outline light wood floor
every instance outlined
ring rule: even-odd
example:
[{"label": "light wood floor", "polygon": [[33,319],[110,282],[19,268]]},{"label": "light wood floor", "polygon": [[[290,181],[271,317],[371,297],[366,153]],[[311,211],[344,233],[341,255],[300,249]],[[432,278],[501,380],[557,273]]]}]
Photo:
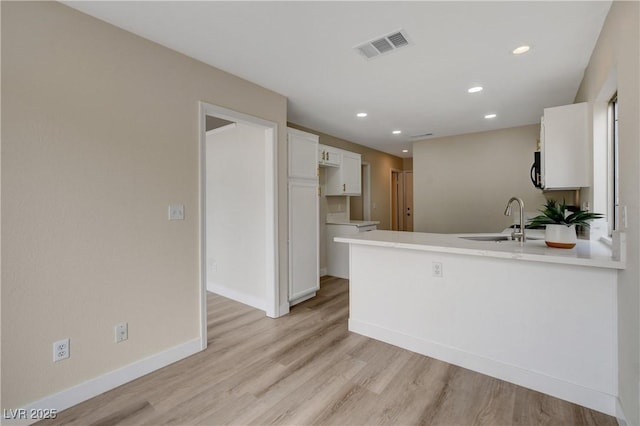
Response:
[{"label": "light wood floor", "polygon": [[54,420],[40,424],[104,425],[215,425],[219,424],[344,425],[616,425],[614,418],[552,397],[348,332],[348,281],[330,277],[323,279],[317,297],[292,308],[291,314],[277,320],[266,318],[263,312],[212,294],[208,298],[208,330],[209,346],[207,350],[64,411]]}]

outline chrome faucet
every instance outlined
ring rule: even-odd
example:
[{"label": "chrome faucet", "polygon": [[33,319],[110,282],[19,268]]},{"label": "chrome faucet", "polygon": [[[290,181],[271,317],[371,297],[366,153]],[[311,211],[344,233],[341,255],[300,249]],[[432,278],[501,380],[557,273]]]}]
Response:
[{"label": "chrome faucet", "polygon": [[526,240],[525,232],[524,215],[524,203],[522,199],[518,197],[511,197],[504,212],[505,216],[511,216],[511,206],[512,202],[517,201],[519,205],[520,212],[519,221],[519,230],[514,229],[511,235],[513,239],[520,241],[521,246]]}]

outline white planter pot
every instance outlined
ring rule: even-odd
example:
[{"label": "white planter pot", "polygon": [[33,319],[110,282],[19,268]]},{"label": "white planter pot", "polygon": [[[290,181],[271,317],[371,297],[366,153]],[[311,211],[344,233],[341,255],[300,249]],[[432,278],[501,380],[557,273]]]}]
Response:
[{"label": "white planter pot", "polygon": [[547,224],[545,232],[545,242],[548,247],[571,249],[577,244],[577,238],[575,225],[570,226],[554,224]]}]

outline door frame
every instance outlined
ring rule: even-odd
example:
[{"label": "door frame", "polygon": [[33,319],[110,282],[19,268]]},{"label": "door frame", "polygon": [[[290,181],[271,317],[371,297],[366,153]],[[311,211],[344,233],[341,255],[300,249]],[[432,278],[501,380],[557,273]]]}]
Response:
[{"label": "door frame", "polygon": [[371,167],[369,162],[362,162],[361,168],[362,178],[362,193],[363,215],[363,220],[371,220]]},{"label": "door frame", "polygon": [[[397,190],[394,195],[394,174],[402,174],[403,170],[392,168],[391,167],[390,172],[390,209],[389,214],[391,229],[396,231],[400,229],[394,229],[394,225],[396,228],[400,228],[400,220],[402,212],[399,210],[397,205],[398,201],[398,197]],[[397,219],[397,223],[394,223],[394,210],[396,213]]]},{"label": "door frame", "polygon": [[199,187],[199,247],[200,303],[200,328],[201,350],[207,349],[207,299],[206,224],[206,116],[212,116],[226,120],[253,126],[263,127],[265,131],[265,194],[265,217],[266,233],[265,237],[266,293],[266,315],[273,318],[280,316],[279,296],[278,235],[278,206],[277,151],[278,129],[277,123],[204,102],[200,100],[199,105]]}]

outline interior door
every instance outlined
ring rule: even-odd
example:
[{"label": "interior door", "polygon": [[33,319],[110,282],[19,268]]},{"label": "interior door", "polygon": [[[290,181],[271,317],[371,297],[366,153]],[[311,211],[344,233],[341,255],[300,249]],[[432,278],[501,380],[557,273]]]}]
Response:
[{"label": "interior door", "polygon": [[412,171],[392,171],[392,204],[391,208],[392,224],[392,230],[413,232],[413,175]]},{"label": "interior door", "polygon": [[402,230],[406,231],[413,232],[413,175],[412,171],[403,172],[404,178],[404,229]]}]

